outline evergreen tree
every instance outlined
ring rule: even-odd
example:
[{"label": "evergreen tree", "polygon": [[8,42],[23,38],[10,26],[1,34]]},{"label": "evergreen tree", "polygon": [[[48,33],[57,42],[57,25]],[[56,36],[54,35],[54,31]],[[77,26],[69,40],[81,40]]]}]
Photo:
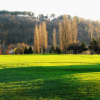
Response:
[{"label": "evergreen tree", "polygon": [[50,53],[55,53],[56,51],[53,45],[52,46],[50,50]]},{"label": "evergreen tree", "polygon": [[[90,41],[90,45],[89,48],[91,49],[91,52],[92,52],[92,49],[93,51],[98,51],[97,40],[94,38]],[[91,53],[91,54],[93,54]]]},{"label": "evergreen tree", "polygon": [[33,53],[31,45],[28,50],[28,53],[31,54]]},{"label": "evergreen tree", "polygon": [[22,54],[22,51],[20,51],[20,54]]},{"label": "evergreen tree", "polygon": [[60,47],[56,46],[56,50],[54,46],[52,46],[50,52],[51,53],[56,53],[61,54],[61,50]]},{"label": "evergreen tree", "polygon": [[25,47],[24,52],[24,54],[28,54],[28,50],[27,47]]},{"label": "evergreen tree", "polygon": [[61,50],[60,47],[56,46],[56,52],[59,54],[61,54]]}]

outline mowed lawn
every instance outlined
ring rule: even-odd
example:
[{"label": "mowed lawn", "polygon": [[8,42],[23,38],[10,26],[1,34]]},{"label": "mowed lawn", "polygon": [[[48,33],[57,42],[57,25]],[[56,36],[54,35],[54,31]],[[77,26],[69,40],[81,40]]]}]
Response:
[{"label": "mowed lawn", "polygon": [[66,55],[68,54],[62,55],[42,55],[35,54],[31,55],[0,55],[0,100],[100,100],[100,56],[98,55],[71,55],[73,54]]}]

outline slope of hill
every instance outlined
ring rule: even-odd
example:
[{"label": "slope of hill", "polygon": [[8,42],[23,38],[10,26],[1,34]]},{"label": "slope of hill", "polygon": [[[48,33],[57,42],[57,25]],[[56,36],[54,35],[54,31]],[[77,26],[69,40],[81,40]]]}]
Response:
[{"label": "slope of hill", "polygon": [[[15,15],[5,14],[0,14],[0,44],[3,44],[5,40],[5,44],[8,45],[12,43],[14,44],[19,43],[24,43],[33,45],[34,33],[35,24],[37,23],[38,24],[42,22],[42,21],[36,18],[31,17],[27,17]],[[89,45],[89,41],[90,41],[88,38],[88,26],[90,22],[90,21],[91,20],[86,20],[81,18],[75,17],[77,18],[78,34],[77,40],[81,41],[80,42],[80,43],[84,41],[87,44],[85,45]],[[58,32],[59,26],[59,22],[62,22],[62,19],[58,17],[54,19],[49,22],[48,21],[44,19],[46,21],[48,34],[48,44],[51,45],[52,45],[52,36],[53,28],[56,28],[57,34],[57,44],[59,44],[59,39]],[[91,22],[94,26],[94,30],[96,28],[97,23],[94,21]],[[96,37],[96,32],[94,31],[94,37]]]}]

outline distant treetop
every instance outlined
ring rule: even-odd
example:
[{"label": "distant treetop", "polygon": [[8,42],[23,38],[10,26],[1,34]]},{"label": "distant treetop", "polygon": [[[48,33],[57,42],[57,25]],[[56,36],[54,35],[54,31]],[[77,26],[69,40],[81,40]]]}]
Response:
[{"label": "distant treetop", "polygon": [[0,14],[5,14],[18,15],[29,15],[30,17],[34,16],[34,12],[29,11],[31,12],[24,11],[20,12],[22,11],[12,11],[2,10],[1,12],[0,10]]}]

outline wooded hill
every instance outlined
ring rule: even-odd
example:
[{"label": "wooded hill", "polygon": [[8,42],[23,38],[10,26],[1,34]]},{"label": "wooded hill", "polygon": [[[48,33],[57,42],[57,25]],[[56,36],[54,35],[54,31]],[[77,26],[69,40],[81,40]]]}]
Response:
[{"label": "wooded hill", "polygon": [[[6,46],[7,45],[11,44],[24,43],[29,45],[33,45],[34,37],[34,31],[36,23],[39,24],[43,22],[41,21],[45,21],[47,26],[48,36],[48,45],[52,45],[53,29],[55,28],[57,32],[56,36],[57,38],[57,44],[59,44],[59,37],[58,33],[59,27],[59,22],[62,22],[63,20],[63,16],[59,16],[58,18],[53,18],[53,20],[51,20],[51,21],[45,18],[39,17],[28,16],[28,17],[9,14],[1,14],[0,12],[0,44],[2,45],[4,42]],[[80,18],[76,16],[77,20],[77,27],[78,29],[77,40],[81,42],[80,43],[84,41],[87,44],[85,45],[89,45],[90,38],[88,38],[89,27],[90,23],[92,25],[92,29],[94,37],[96,38],[97,31],[96,33],[96,31],[99,26],[98,21],[94,21],[88,20],[81,18]],[[71,17],[69,14],[69,18]]]}]

